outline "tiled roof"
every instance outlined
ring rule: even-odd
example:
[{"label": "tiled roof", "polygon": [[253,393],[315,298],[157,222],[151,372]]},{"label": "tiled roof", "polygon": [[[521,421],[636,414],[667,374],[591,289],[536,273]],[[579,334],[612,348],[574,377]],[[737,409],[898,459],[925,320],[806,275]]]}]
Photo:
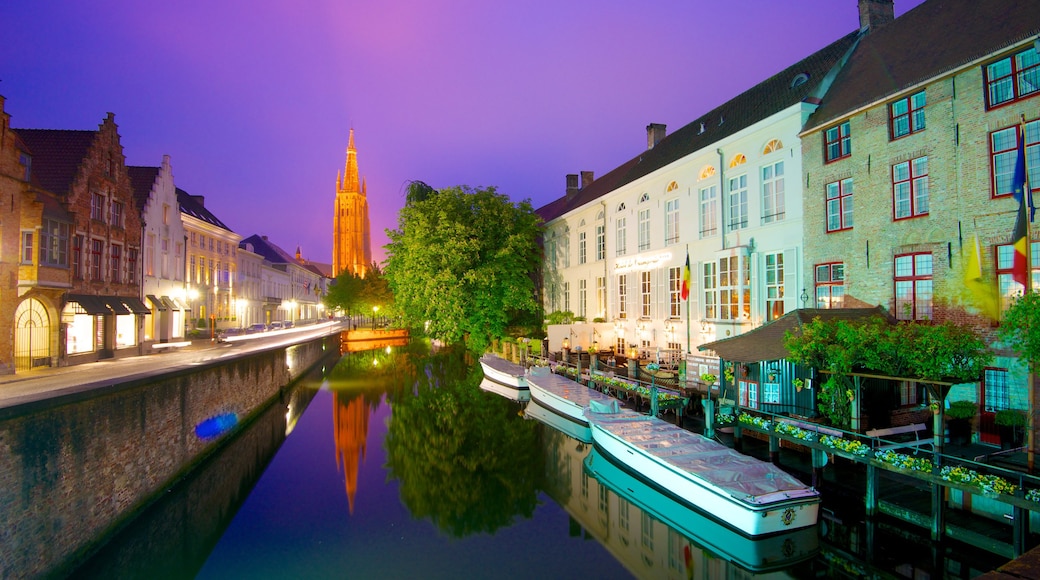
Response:
[{"label": "tiled roof", "polygon": [[[706,148],[776,113],[805,100],[813,95],[819,84],[859,38],[859,32],[853,32],[755,86],[667,136],[654,146],[599,178],[569,198],[563,197],[538,208],[537,212],[545,221],[549,221],[691,154]],[[792,87],[794,78],[804,72],[808,77],[808,81]]]},{"label": "tiled roof", "polygon": [[155,182],[160,170],[160,167],[150,167],[128,166],[128,171],[133,191],[133,196],[139,211],[143,212],[144,208]]},{"label": "tiled roof", "polygon": [[740,335],[700,345],[698,350],[714,350],[723,360],[735,362],[750,363],[768,360],[778,360],[787,358],[789,353],[782,343],[786,332],[802,327],[817,317],[824,321],[835,320],[865,320],[876,315],[894,322],[891,316],[881,307],[868,308],[822,309],[800,309],[789,312],[778,319]]},{"label": "tiled roof", "polygon": [[300,264],[294,257],[275,244],[271,242],[264,236],[254,234],[248,238],[243,239],[239,245],[244,248],[246,244],[252,244],[254,253],[261,255],[264,259],[273,264]]},{"label": "tiled roof", "polygon": [[194,217],[200,220],[229,231],[233,231],[208,210],[195,198],[180,188],[176,188],[177,197],[181,213]]},{"label": "tiled roof", "polygon": [[94,141],[97,131],[76,130],[14,129],[32,156],[32,181],[34,185],[61,196],[67,195],[85,157]]},{"label": "tiled roof", "polygon": [[948,72],[1040,33],[1040,2],[1033,0],[928,0],[881,28],[866,35],[840,73],[818,109],[809,119],[806,128],[818,128],[838,119],[859,108],[882,100],[905,89]]}]

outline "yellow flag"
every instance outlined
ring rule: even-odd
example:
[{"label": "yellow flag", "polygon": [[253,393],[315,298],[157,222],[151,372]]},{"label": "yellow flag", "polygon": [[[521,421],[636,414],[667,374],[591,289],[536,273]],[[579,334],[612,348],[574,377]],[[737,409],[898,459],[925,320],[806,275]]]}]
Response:
[{"label": "yellow flag", "polygon": [[995,280],[985,278],[982,271],[982,260],[980,243],[977,237],[973,236],[971,244],[966,249],[967,254],[964,267],[964,285],[968,292],[969,303],[982,314],[994,320],[999,320],[1000,309]]}]

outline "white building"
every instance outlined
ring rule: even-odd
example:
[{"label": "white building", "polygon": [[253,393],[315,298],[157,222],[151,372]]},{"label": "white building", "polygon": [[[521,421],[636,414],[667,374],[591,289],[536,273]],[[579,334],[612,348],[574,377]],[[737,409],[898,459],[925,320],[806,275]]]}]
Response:
[{"label": "white building", "polygon": [[312,322],[323,317],[324,276],[305,265],[276,245],[265,236],[254,235],[242,240],[243,247],[253,247],[252,251],[264,258],[265,266],[262,272],[262,291],[264,295],[268,321]]},{"label": "white building", "polygon": [[[550,350],[560,350],[566,338],[570,346],[609,348],[628,353],[634,346],[642,356],[654,356],[659,350],[672,355],[692,352],[700,344],[740,334],[802,305],[802,229],[801,145],[797,135],[860,36],[858,32],[846,36],[666,136],[664,125],[648,125],[648,149],[596,180],[589,171],[567,177],[567,195],[537,210],[546,222],[543,288],[545,312],[569,311],[587,323],[549,327]],[[684,267],[689,256],[690,286],[688,301],[681,298]]]},{"label": "white building", "polygon": [[144,343],[183,341],[186,316],[190,315],[185,302],[185,232],[179,207],[169,155],[164,155],[161,167],[128,167],[135,198],[142,215],[144,258],[142,264],[142,293],[152,312],[144,317]]}]

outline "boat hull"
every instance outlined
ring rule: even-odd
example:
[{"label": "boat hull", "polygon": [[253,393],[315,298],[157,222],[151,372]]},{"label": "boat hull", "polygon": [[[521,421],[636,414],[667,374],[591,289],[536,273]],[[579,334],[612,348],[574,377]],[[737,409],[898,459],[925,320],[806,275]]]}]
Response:
[{"label": "boat hull", "polygon": [[538,420],[548,426],[561,432],[570,437],[587,444],[592,443],[592,434],[587,422],[579,423],[570,418],[566,417],[555,411],[547,408],[533,398],[533,388],[531,402],[524,408],[525,416]]},{"label": "boat hull", "polygon": [[525,369],[521,366],[492,355],[485,355],[481,357],[480,362],[485,378],[499,384],[521,390],[527,390],[528,386],[525,376]]},{"label": "boat hull", "polygon": [[585,415],[585,409],[594,401],[608,406],[616,402],[614,398],[606,394],[598,392],[570,379],[550,372],[547,368],[539,367],[532,370],[528,377],[528,383],[531,393],[531,398],[545,408],[585,428],[589,428],[589,422]]},{"label": "boat hull", "polygon": [[525,388],[519,388],[506,385],[500,383],[489,379],[485,375],[480,384],[480,388],[485,391],[490,392],[510,400],[520,402],[526,402],[531,400],[530,390]]},{"label": "boat hull", "polygon": [[[735,496],[732,491],[724,489],[668,460],[648,452],[646,447],[655,447],[663,456],[671,452],[666,441],[657,442],[644,438],[637,444],[614,432],[593,416],[589,418],[594,443],[606,455],[682,501],[743,534],[754,537],[785,532],[816,525],[820,501],[818,493],[808,488],[773,493],[769,500],[746,501]],[[673,439],[701,438],[703,442],[692,441],[686,450],[676,448],[675,453],[684,453],[684,458],[700,455],[698,461],[709,467],[716,461],[720,470],[726,469],[738,458],[768,465],[738,454],[718,444],[654,418],[648,418],[632,413],[642,421],[657,422],[675,428]],[[697,444],[704,443],[703,447],[695,448]]]}]

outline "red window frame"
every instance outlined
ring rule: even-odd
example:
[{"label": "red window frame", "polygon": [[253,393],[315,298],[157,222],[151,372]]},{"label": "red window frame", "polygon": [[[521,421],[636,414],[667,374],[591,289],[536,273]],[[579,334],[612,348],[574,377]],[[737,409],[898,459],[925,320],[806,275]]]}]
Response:
[{"label": "red window frame", "polygon": [[[893,311],[898,320],[932,320],[934,316],[934,260],[931,252],[916,252],[896,255],[893,260],[894,300],[895,307]],[[906,284],[910,284],[910,299],[901,301],[899,291],[900,284]],[[899,268],[900,259],[909,258],[911,268],[909,273],[900,275]],[[928,256],[929,267],[927,275],[919,270],[923,265],[919,259]],[[928,285],[928,297],[922,297],[924,285]],[[910,312],[905,314],[902,304],[910,304]]]},{"label": "red window frame", "polygon": [[90,239],[91,247],[91,261],[89,266],[90,270],[90,279],[93,281],[102,281],[102,259],[104,247],[103,240]]},{"label": "red window frame", "polygon": [[[851,156],[851,140],[850,121],[845,121],[829,128],[823,131],[824,141],[824,152],[825,162],[828,163]],[[832,147],[836,150],[832,156]]]},{"label": "red window frame", "polygon": [[[892,198],[893,220],[898,221],[928,215],[929,211],[928,188],[928,156],[923,156],[893,165],[891,170],[892,180]],[[909,210],[906,215],[900,215],[897,194],[899,187],[905,184],[908,189],[908,198]],[[905,178],[897,175],[898,168],[905,166]],[[921,169],[920,164],[923,159],[923,173],[918,173]],[[920,201],[921,189],[923,189],[924,199]]]},{"label": "red window frame", "polygon": [[[854,191],[852,178],[848,178],[829,183],[825,186],[825,209],[826,229],[827,233],[848,230],[853,229],[851,210],[846,212],[846,203],[851,204]],[[831,228],[831,207],[832,203],[837,203],[838,227]],[[832,196],[831,187],[836,186],[836,195]],[[846,213],[849,213],[849,219],[846,221]]]},{"label": "red window frame", "polygon": [[[844,304],[844,262],[828,262],[816,264],[814,267],[815,297],[815,308],[841,308]],[[839,296],[835,299],[834,292],[835,287],[840,287],[841,291]],[[834,274],[836,267],[840,267],[840,278],[836,278]],[[825,270],[828,278],[824,279],[821,276],[821,270]]]},{"label": "red window frame", "polygon": [[[1023,67],[1019,57],[1027,58],[1036,56],[1035,49],[1031,44],[1028,48],[989,63],[983,66],[984,92],[987,110],[997,108],[1040,94],[1040,89],[1034,89],[1027,93],[1022,93],[1021,78],[1031,74],[1036,78],[1040,78],[1040,57]],[[998,83],[1009,82],[1011,83],[1011,98],[997,103],[992,103],[993,90]],[[998,77],[992,78],[991,75],[993,67],[1007,60],[1010,66],[1007,74],[1002,74]]]},{"label": "red window frame", "polygon": [[[1021,124],[992,131],[989,135],[991,191],[991,198],[1005,198],[1012,195],[1012,185],[1014,169],[1017,159],[1017,151],[1019,140],[1023,138]],[[1040,120],[1034,120],[1026,123],[1025,140],[1027,175],[1032,176],[1040,170]],[[1014,139],[997,149],[995,139],[998,134],[1005,134],[1009,132],[1014,132]],[[1033,178],[1029,184],[1035,196],[1040,192],[1040,179]],[[1001,170],[998,177],[998,163]]]},{"label": "red window frame", "polygon": [[72,238],[72,257],[71,261],[73,278],[79,280],[83,279],[82,257],[83,247],[83,235],[74,235]]},{"label": "red window frame", "polygon": [[[895,101],[889,105],[889,116],[890,139],[895,140],[926,129],[924,110],[926,104],[925,91],[920,91]],[[898,134],[896,132],[896,127],[902,122],[906,122],[906,131]],[[896,111],[902,105],[906,110]]]},{"label": "red window frame", "polygon": [[122,246],[117,244],[110,244],[110,281],[114,283],[122,283],[120,267],[121,267],[122,251]]}]

